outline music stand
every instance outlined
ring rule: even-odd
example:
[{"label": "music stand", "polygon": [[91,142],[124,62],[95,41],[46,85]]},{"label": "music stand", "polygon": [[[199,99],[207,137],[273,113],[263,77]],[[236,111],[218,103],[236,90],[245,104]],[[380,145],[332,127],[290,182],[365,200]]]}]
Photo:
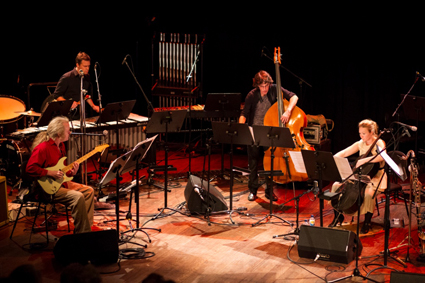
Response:
[{"label": "music stand", "polygon": [[269,220],[273,217],[275,217],[286,223],[291,225],[292,223],[274,214],[273,213],[273,176],[282,176],[283,172],[280,171],[276,172],[274,170],[274,154],[276,147],[291,148],[296,148],[289,128],[283,127],[279,127],[265,126],[253,125],[253,130],[255,141],[256,146],[269,147],[271,152],[271,164],[270,171],[263,171],[261,174],[266,176],[267,180],[267,190],[269,191],[270,209],[269,213],[264,217],[252,225],[253,227],[265,223],[260,223],[265,219]]},{"label": "music stand", "polygon": [[[245,145],[249,146],[253,144],[253,137],[247,124],[234,123],[220,122],[211,122],[213,131],[213,140],[219,143],[226,144],[230,144],[230,150],[229,154],[230,160],[230,181],[229,185],[230,193],[230,203],[228,213],[232,224],[235,224],[231,216],[233,212],[233,182],[234,178],[233,161],[233,144]],[[209,195],[209,189],[208,191],[208,197]]]},{"label": "music stand", "polygon": [[[204,111],[211,113],[219,113],[222,118],[238,117],[240,112],[241,98],[241,93],[208,93],[206,101]],[[222,144],[221,161],[221,176],[225,175],[224,174],[224,144]],[[213,117],[216,115],[210,115]],[[230,120],[227,121],[230,122]]]},{"label": "music stand", "polygon": [[[146,234],[150,244],[151,240],[148,233],[142,229],[148,229],[155,230],[161,233],[161,229],[142,227],[144,228],[139,227],[139,180],[139,167],[140,163],[145,157],[157,135],[147,139],[139,143],[126,155],[127,156],[125,163],[120,171],[120,175],[121,175],[135,169],[136,175],[136,183],[135,187],[131,189],[130,196],[129,206],[129,210],[125,218],[129,221],[131,229],[122,233],[123,234],[129,232],[140,231]],[[133,190],[135,195],[136,213],[137,217],[136,220],[136,229],[133,229],[131,222],[132,220],[131,207]]]},{"label": "music stand", "polygon": [[[342,179],[337,167],[332,152],[318,151],[301,150],[301,152],[305,166],[308,177],[313,180],[318,180],[319,190],[322,193],[323,184],[323,180],[328,181],[337,181],[341,183]],[[320,209],[320,227],[323,227],[323,219],[324,199],[319,197]]]},{"label": "music stand", "polygon": [[47,126],[51,120],[55,117],[59,116],[63,116],[67,117],[72,105],[73,101],[69,100],[64,100],[62,101],[56,101],[49,103],[47,107],[37,122],[37,127]]},{"label": "music stand", "polygon": [[[389,188],[385,190],[386,199],[384,217],[384,228],[385,232],[384,241],[384,250],[383,254],[384,262],[383,264],[376,268],[371,270],[367,275],[368,276],[373,272],[380,269],[388,269],[398,271],[397,269],[388,266],[387,261],[388,263],[388,257],[400,263],[405,267],[408,266],[400,260],[396,258],[390,257],[389,244],[389,231],[391,224],[389,219],[390,215],[390,211],[389,206],[390,201]],[[385,172],[387,175],[387,186],[391,185],[390,184],[390,175],[393,170],[399,178],[404,181],[406,177],[404,173],[387,153],[377,145],[377,155],[381,155],[385,162]],[[371,265],[378,265],[376,264],[368,264]],[[382,256],[378,255],[377,257]]]},{"label": "music stand", "polygon": [[114,179],[116,179],[116,198],[115,202],[116,214],[116,225],[117,237],[119,240],[119,221],[120,223],[119,214],[119,194],[120,180],[119,175],[120,177],[120,171],[128,157],[130,153],[130,152],[117,158],[113,161],[112,161],[108,170],[101,180],[98,185],[100,190],[101,186],[108,183]]},{"label": "music stand", "polygon": [[165,165],[163,170],[164,172],[164,206],[162,209],[158,209],[160,212],[150,220],[154,220],[158,218],[168,216],[162,214],[166,208],[167,209],[184,214],[179,211],[168,207],[168,201],[167,197],[168,189],[168,171],[176,169],[174,168],[168,168],[168,132],[179,132],[183,124],[187,111],[185,110],[176,110],[178,111],[173,111],[153,112],[151,117],[147,125],[146,129],[146,133],[165,133],[165,141],[164,145],[165,157]]},{"label": "music stand", "polygon": [[115,121],[117,123],[115,124],[116,138],[117,150],[119,150],[119,142],[120,138],[119,133],[119,129],[118,125],[120,120],[127,119],[133,108],[135,104],[136,100],[131,100],[127,101],[111,103],[107,104],[105,108],[101,113],[95,123],[98,124]]}]

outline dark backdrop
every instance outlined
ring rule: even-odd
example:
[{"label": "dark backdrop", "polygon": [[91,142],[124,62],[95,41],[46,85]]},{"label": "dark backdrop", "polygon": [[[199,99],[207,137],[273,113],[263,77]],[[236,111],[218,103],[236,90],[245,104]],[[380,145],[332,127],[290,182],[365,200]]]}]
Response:
[{"label": "dark backdrop", "polygon": [[[356,124],[365,117],[376,120],[381,128],[389,125],[391,115],[400,101],[400,94],[407,92],[414,80],[416,70],[425,73],[423,50],[424,45],[420,14],[415,15],[415,7],[409,7],[408,14],[398,7],[389,10],[385,7],[372,8],[347,5],[343,7],[302,7],[275,7],[258,3],[252,6],[229,10],[218,4],[197,9],[183,9],[166,12],[158,8],[139,8],[126,4],[103,8],[101,14],[95,9],[79,10],[74,8],[62,10],[57,13],[45,12],[37,7],[23,11],[18,7],[15,11],[16,16],[8,18],[3,24],[2,47],[2,67],[0,71],[0,94],[18,96],[28,104],[25,91],[29,83],[38,82],[57,81],[61,75],[74,67],[74,58],[79,51],[86,51],[92,57],[92,67],[96,61],[101,65],[100,87],[103,98],[103,104],[137,98],[135,113],[146,115],[146,104],[127,68],[120,64],[127,53],[132,56],[137,77],[147,95],[151,100],[151,46],[153,37],[160,32],[196,33],[205,35],[204,56],[204,94],[212,92],[241,92],[243,99],[251,89],[252,78],[257,71],[265,69],[275,78],[274,63],[260,54],[263,49],[271,55],[275,46],[281,46],[282,64],[311,84],[312,88],[304,86],[301,94],[298,80],[286,71],[281,70],[282,85],[300,96],[299,106],[308,114],[322,114],[335,121],[335,128],[331,135],[334,153],[359,139]],[[35,90],[30,103],[36,106],[48,93],[43,89]],[[419,96],[424,96],[424,86],[419,81],[411,94]],[[403,122],[412,122],[400,117]],[[94,84],[93,67],[91,73]]]}]

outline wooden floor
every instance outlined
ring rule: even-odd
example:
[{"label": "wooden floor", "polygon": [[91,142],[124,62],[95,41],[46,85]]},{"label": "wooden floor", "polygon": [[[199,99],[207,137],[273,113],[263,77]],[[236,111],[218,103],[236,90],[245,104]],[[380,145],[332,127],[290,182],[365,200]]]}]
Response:
[{"label": "wooden floor", "polygon": [[[263,189],[259,190],[258,199],[252,203],[247,200],[247,177],[240,176],[235,181],[233,191],[233,209],[247,208],[242,214],[236,212],[232,213],[233,225],[228,214],[211,215],[211,226],[203,216],[190,216],[182,204],[185,200],[184,195],[187,179],[183,178],[173,181],[169,184],[168,207],[176,209],[182,213],[169,213],[169,216],[149,221],[164,204],[164,192],[154,186],[143,185],[140,189],[140,222],[147,227],[161,229],[161,232],[147,230],[152,242],[148,242],[145,234],[141,232],[125,234],[132,237],[131,241],[148,245],[144,252],[151,257],[143,259],[121,259],[118,264],[101,265],[96,266],[104,282],[140,282],[151,273],[156,273],[168,280],[179,282],[319,282],[328,281],[352,274],[355,267],[355,260],[348,265],[320,260],[314,261],[299,257],[295,240],[272,237],[276,235],[291,232],[294,228],[274,217],[264,224],[252,228],[252,224],[264,217],[269,211],[269,201],[265,198]],[[34,234],[30,239],[30,233],[23,230],[30,228],[30,216],[19,221],[12,241],[9,237],[12,227],[12,222],[0,228],[0,277],[7,277],[13,269],[22,264],[29,263],[42,273],[43,282],[58,282],[64,267],[55,260],[52,250],[58,238],[68,232],[55,230],[49,234],[50,244],[45,250],[30,250],[28,243],[45,241],[44,233]],[[384,204],[380,204],[380,216],[375,212],[373,219],[373,232],[361,238],[363,252],[359,261],[359,270],[363,276],[376,266],[367,266],[371,262],[383,264],[383,258],[367,258],[380,253],[384,247],[384,234],[382,228],[384,209]],[[279,201],[273,207],[273,213],[295,225],[296,215],[293,201],[283,205],[295,195],[291,186],[275,188],[275,192],[279,197]],[[415,246],[410,249],[410,260],[406,269],[392,259],[388,259],[388,265],[400,271],[420,273],[425,273],[425,263],[416,262],[418,254],[418,236],[414,218],[413,224],[412,237]],[[319,202],[311,192],[301,197],[300,208],[300,223],[314,215],[319,226]],[[103,223],[104,220],[115,219],[114,210],[96,210],[95,215],[96,229],[115,229],[116,222]],[[408,235],[407,225],[403,228],[391,228],[389,245],[394,248]],[[169,158],[183,176],[187,170],[187,160],[183,154],[178,152]],[[216,178],[213,183],[226,199],[229,205],[229,178]],[[391,205],[391,218],[398,217],[408,223],[403,201]],[[389,281],[390,270],[384,269],[373,273],[370,277],[380,282]],[[328,225],[333,218],[331,207],[325,203],[324,215],[324,226]],[[192,160],[192,172],[202,170],[203,158],[199,157]],[[235,159],[235,165],[245,167],[247,163],[245,155],[237,155]],[[121,216],[125,217],[129,198],[120,200]],[[356,223],[349,223],[352,217],[346,217],[343,228],[355,231]],[[220,155],[212,155],[212,168],[217,169],[220,162]],[[406,254],[406,248],[399,248],[397,255],[404,261]],[[121,221],[120,231],[128,230],[128,221]],[[62,216],[59,223],[60,230],[65,230],[66,222]],[[294,190],[296,195],[306,192],[304,187],[300,186]],[[121,244],[120,249],[139,246],[131,244]],[[162,184],[161,176],[157,176],[156,183]],[[15,194],[9,197],[9,202],[15,198]],[[135,219],[135,207],[133,203],[132,210]],[[351,282],[350,278],[344,282]]]}]

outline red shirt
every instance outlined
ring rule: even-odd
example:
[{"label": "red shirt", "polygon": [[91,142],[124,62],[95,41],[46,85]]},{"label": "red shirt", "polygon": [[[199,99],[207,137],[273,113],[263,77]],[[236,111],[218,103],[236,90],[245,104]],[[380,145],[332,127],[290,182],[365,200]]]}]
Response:
[{"label": "red shirt", "polygon": [[41,143],[35,147],[27,164],[26,171],[28,175],[35,178],[39,178],[47,175],[47,170],[44,168],[55,166],[58,162],[61,157],[66,156],[66,152],[64,143],[60,143],[59,148],[56,144],[53,139]]}]

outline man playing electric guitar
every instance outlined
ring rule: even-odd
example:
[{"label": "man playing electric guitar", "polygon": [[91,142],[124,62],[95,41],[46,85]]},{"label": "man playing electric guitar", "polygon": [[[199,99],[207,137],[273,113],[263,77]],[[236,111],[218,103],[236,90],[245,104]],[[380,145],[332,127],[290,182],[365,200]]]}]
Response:
[{"label": "man playing electric guitar", "polygon": [[[65,117],[59,116],[51,120],[49,124],[46,132],[42,132],[38,134],[33,143],[33,148],[31,156],[27,164],[26,171],[29,176],[38,179],[48,176],[57,180],[63,178],[65,173],[69,176],[74,176],[77,172],[79,168],[79,162],[74,162],[71,170],[64,172],[60,170],[49,170],[45,169],[56,166],[61,157],[66,156],[66,152],[64,142],[68,140],[70,133],[69,120]],[[54,196],[55,202],[61,203],[69,207],[71,210],[75,228],[74,233],[79,233],[90,232],[93,224],[94,202],[94,191],[91,187],[70,181],[63,183]]]}]

